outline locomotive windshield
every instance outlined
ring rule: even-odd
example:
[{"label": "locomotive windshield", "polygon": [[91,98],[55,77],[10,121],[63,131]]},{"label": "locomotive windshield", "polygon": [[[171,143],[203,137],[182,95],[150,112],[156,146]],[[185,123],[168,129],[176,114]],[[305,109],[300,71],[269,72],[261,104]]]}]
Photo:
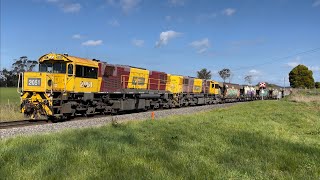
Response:
[{"label": "locomotive windshield", "polygon": [[42,62],[44,63],[40,63],[39,68],[39,72],[43,72],[60,73],[66,73],[66,63],[64,62]]}]

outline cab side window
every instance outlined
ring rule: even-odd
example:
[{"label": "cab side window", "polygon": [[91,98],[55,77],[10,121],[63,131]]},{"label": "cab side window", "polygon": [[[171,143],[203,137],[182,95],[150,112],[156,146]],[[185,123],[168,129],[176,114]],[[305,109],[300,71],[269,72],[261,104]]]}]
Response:
[{"label": "cab side window", "polygon": [[76,77],[83,77],[83,66],[76,65]]},{"label": "cab side window", "polygon": [[76,77],[90,78],[97,79],[98,72],[98,68],[84,66],[76,65]]},{"label": "cab side window", "polygon": [[73,66],[74,65],[70,64],[68,66],[68,73],[69,75],[73,75]]}]

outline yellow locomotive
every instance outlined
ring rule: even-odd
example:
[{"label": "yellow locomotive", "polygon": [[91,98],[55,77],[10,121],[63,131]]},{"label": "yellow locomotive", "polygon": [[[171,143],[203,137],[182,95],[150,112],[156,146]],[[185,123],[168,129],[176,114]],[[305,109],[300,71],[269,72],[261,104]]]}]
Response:
[{"label": "yellow locomotive", "polygon": [[110,64],[93,59],[87,59],[61,54],[50,53],[44,55],[39,58],[39,72],[25,72],[20,75],[18,87],[21,92],[21,111],[27,118],[34,119],[55,119],[68,118],[77,114],[84,115],[93,115],[97,113],[117,113],[121,111],[144,110],[162,108],[168,108],[192,105],[210,104],[219,102],[220,94],[219,83],[211,80],[204,80],[195,78],[169,74],[157,71],[150,71],[146,69],[123,65],[118,65]]}]

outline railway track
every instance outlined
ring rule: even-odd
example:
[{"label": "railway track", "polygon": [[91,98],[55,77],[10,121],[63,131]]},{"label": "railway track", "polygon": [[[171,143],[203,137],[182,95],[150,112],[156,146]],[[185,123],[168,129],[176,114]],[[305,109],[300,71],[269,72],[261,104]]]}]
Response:
[{"label": "railway track", "polygon": [[[77,129],[93,127],[100,127],[112,122],[119,123],[131,121],[147,120],[148,119],[152,120],[156,120],[170,116],[175,115],[182,115],[196,113],[202,111],[207,111],[215,109],[229,107],[242,102],[238,102],[236,103],[230,103],[220,104],[201,106],[196,106],[180,108],[165,109],[161,109],[152,111],[142,112],[133,112],[124,114],[112,115],[98,115],[91,117],[78,117],[58,123],[55,123],[44,121],[19,121],[4,123],[0,123],[0,139],[12,137],[19,135],[26,135],[57,132],[67,129]],[[155,116],[152,119],[152,113]]]},{"label": "railway track", "polygon": [[[0,129],[6,129],[23,127],[28,126],[33,126],[37,125],[55,123],[59,123],[75,121],[87,120],[90,119],[108,117],[115,117],[118,115],[128,115],[132,114],[133,115],[141,113],[146,111],[144,111],[139,112],[137,111],[133,111],[129,112],[126,112],[120,113],[116,115],[110,115],[96,114],[93,116],[85,117],[80,115],[80,114],[72,118],[67,120],[63,120],[56,122],[54,122],[46,120],[35,120],[37,121],[31,120],[22,120],[16,121],[0,122]],[[156,109],[154,110],[150,110],[146,112],[152,112],[152,111],[156,112],[169,110],[171,109]],[[181,109],[193,107],[202,107],[200,106],[186,106],[188,107],[172,108],[173,109]],[[242,103],[240,102],[235,102],[231,103],[225,103],[228,104],[233,104]],[[218,104],[214,104],[217,106],[218,106]],[[203,106],[207,106],[209,105],[205,105]],[[151,114],[150,117],[151,119]]]},{"label": "railway track", "polygon": [[45,120],[39,121],[22,120],[18,120],[20,121],[14,121],[0,122],[0,129],[7,129],[11,128],[20,127],[29,126],[42,124],[49,123],[51,123]]},{"label": "railway track", "polygon": [[[21,127],[39,125],[43,124],[56,123],[60,123],[74,121],[78,121],[91,119],[96,118],[110,117],[119,115],[128,114],[136,114],[141,112],[137,112],[133,111],[132,112],[120,113],[116,115],[110,115],[96,114],[93,116],[87,116],[89,117],[81,116],[80,114],[75,117],[72,118],[67,120],[62,120],[55,122],[50,121],[46,120],[35,120],[37,121],[31,120],[26,120],[10,121],[0,122],[0,129],[7,129]],[[157,109],[152,111],[157,111],[168,110],[166,109]],[[186,107],[181,107],[184,108]]]}]

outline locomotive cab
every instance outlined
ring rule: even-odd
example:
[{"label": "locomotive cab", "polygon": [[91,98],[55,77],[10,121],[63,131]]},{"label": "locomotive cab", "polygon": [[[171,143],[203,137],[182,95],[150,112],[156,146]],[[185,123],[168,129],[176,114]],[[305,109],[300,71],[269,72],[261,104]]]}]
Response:
[{"label": "locomotive cab", "polygon": [[[64,58],[64,56],[60,56],[51,54],[53,55],[47,55],[47,57],[43,57],[39,59],[39,72],[27,72],[23,73],[22,90],[24,92],[28,91],[33,92],[45,92],[62,91],[66,91],[68,87],[66,87],[68,79],[73,77],[73,62],[69,60]],[[68,75],[67,72],[67,66],[68,68]]]}]

